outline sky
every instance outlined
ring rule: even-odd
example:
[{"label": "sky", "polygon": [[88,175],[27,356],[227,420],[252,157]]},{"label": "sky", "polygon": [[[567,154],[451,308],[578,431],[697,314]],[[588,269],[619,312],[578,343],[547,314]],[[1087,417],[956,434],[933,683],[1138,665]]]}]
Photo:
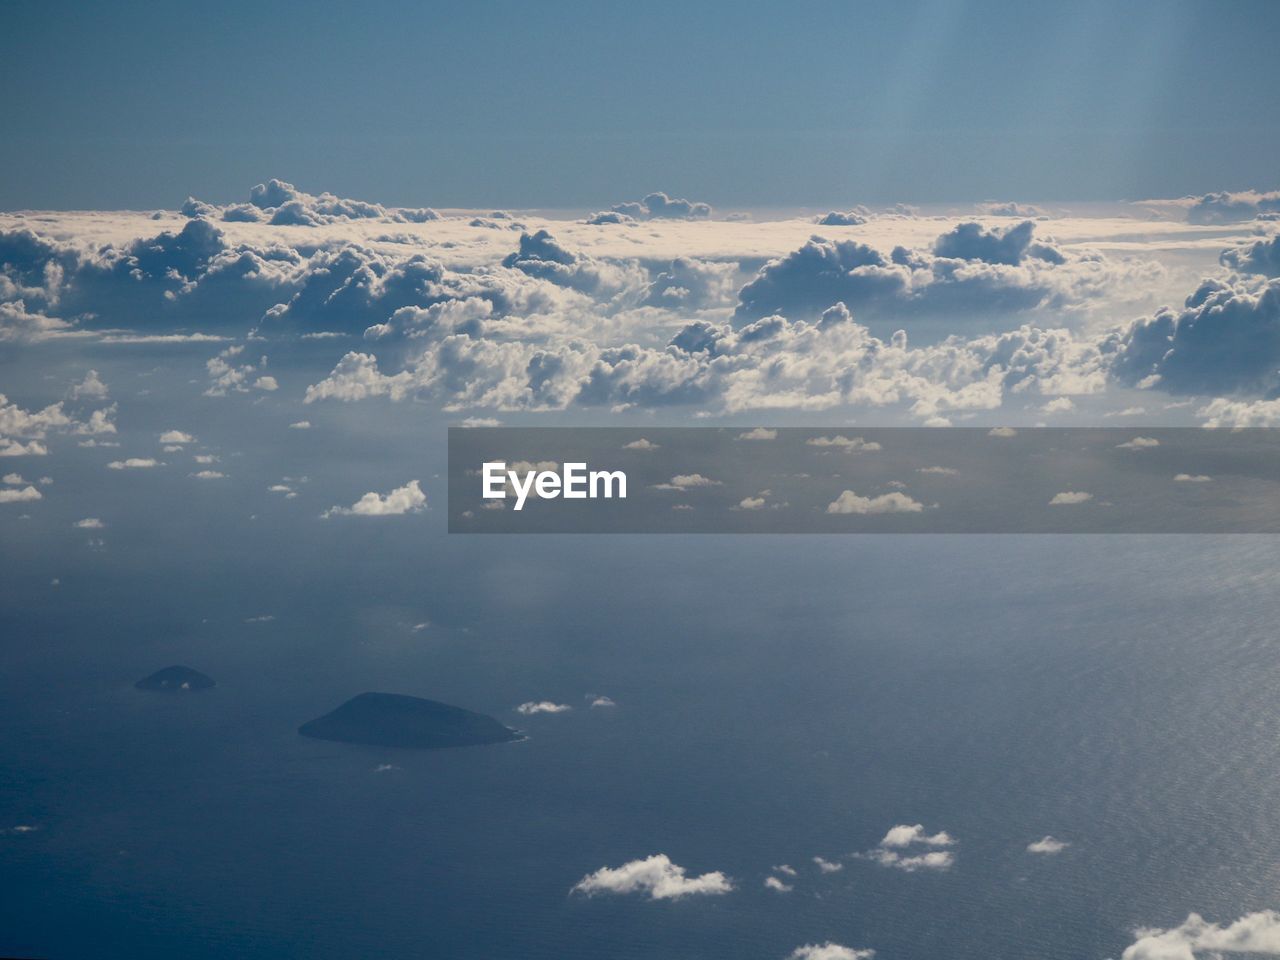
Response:
[{"label": "sky", "polygon": [[346,5],[232,3],[208,5],[126,3],[103,6],[11,0],[0,6],[0,84],[8,92],[0,150],[0,209],[173,208],[189,194],[226,202],[271,176],[394,205],[583,208],[660,189],[730,207],[1004,199],[1117,200],[1264,186],[1280,149],[1280,101],[1275,97],[1280,8],[1269,2],[1031,4],[1003,2],[841,3],[559,4],[373,2],[353,16]]},{"label": "sky", "polygon": [[[477,537],[449,531],[514,529],[472,496],[450,503],[450,433],[483,448],[524,427],[602,427],[646,487],[628,531],[962,530],[1187,531],[1275,528],[1274,432],[1200,428],[1280,427],[1280,3],[271,3],[78,5],[0,0],[0,636],[0,677],[0,881],[0,953],[226,956],[426,955],[591,958],[762,956],[801,960],[1027,957],[1193,960],[1232,950],[1280,956],[1276,879],[1275,545],[1267,537]],[[365,689],[429,696],[491,713],[535,734],[506,753],[376,758],[294,736],[298,725]],[[171,662],[216,674],[210,698],[146,700],[132,682]],[[675,458],[688,426],[718,428],[720,459]]]}]

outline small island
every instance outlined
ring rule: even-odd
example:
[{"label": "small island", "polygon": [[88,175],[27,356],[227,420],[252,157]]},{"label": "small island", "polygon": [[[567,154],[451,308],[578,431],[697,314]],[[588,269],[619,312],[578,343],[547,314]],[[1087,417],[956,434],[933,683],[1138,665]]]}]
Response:
[{"label": "small island", "polygon": [[523,739],[522,735],[492,717],[440,702],[411,696],[376,692],[367,692],[354,697],[329,713],[299,727],[299,733],[310,738],[385,747],[435,749],[501,743]]},{"label": "small island", "polygon": [[183,692],[209,689],[215,686],[215,681],[209,676],[189,667],[178,665],[173,665],[164,668],[136,682],[135,687],[140,690],[167,692]]}]

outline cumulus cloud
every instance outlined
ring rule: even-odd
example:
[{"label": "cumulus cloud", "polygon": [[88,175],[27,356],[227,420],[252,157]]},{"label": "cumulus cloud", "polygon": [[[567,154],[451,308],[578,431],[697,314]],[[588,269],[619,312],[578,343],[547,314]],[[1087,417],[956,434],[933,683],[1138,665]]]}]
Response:
[{"label": "cumulus cloud", "polygon": [[72,399],[105,399],[109,393],[108,386],[101,380],[97,370],[90,369],[83,380],[71,387],[70,395]]},{"label": "cumulus cloud", "polygon": [[764,887],[775,892],[782,893],[790,892],[795,888],[791,885],[787,884],[776,876],[767,876],[763,882]]},{"label": "cumulus cloud", "polygon": [[[954,852],[949,849],[957,843],[945,830],[929,835],[921,824],[910,825],[900,824],[891,828],[876,847],[858,856],[884,866],[908,872],[927,870],[941,871],[949,869],[955,862]],[[910,852],[924,847],[925,852]]]},{"label": "cumulus cloud", "polygon": [[0,503],[11,503],[37,501],[43,498],[39,490],[34,486],[29,485],[21,488],[0,489]]},{"label": "cumulus cloud", "polygon": [[642,451],[647,452],[659,449],[661,446],[642,437],[634,441],[631,441],[623,445],[623,449]]},{"label": "cumulus cloud", "polygon": [[1205,483],[1212,482],[1213,478],[1211,476],[1200,474],[1179,473],[1175,475],[1174,479],[1176,482],[1197,483]]},{"label": "cumulus cloud", "polygon": [[89,517],[79,520],[73,526],[83,529],[103,529],[106,525],[101,519]]},{"label": "cumulus cloud", "polygon": [[1181,202],[1186,208],[1188,222],[1205,225],[1233,223],[1252,220],[1264,215],[1280,212],[1280,191],[1272,192],[1244,191],[1235,192],[1223,191],[1203,195],[1196,198],[1186,198]]},{"label": "cumulus cloud", "polygon": [[420,488],[419,480],[411,480],[403,486],[396,488],[384,495],[369,491],[349,507],[334,506],[322,514],[322,518],[345,515],[369,517],[395,516],[419,512],[426,507],[426,497]]},{"label": "cumulus cloud", "polygon": [[1206,280],[1186,300],[1181,310],[1164,309],[1135,323],[1109,340],[1105,348],[1115,353],[1114,373],[1122,382],[1147,387],[1157,385],[1174,394],[1247,394],[1270,397],[1280,390],[1280,281],[1255,278],[1235,278],[1227,280]]},{"label": "cumulus cloud", "polygon": [[605,867],[587,875],[573,887],[571,892],[593,895],[600,894],[647,894],[651,900],[677,899],[695,895],[723,895],[735,889],[732,882],[719,870],[692,877],[688,876],[685,868],[674,863],[663,853],[643,859],[634,860],[615,868]]},{"label": "cumulus cloud", "polygon": [[858,207],[849,211],[831,211],[817,218],[815,222],[819,225],[828,226],[858,226],[866,223],[871,215],[865,207]]},{"label": "cumulus cloud", "polygon": [[1160,446],[1159,440],[1155,438],[1137,436],[1130,440],[1116,445],[1117,449],[1136,450],[1148,449]]},{"label": "cumulus cloud", "polygon": [[871,960],[875,955],[875,950],[869,949],[855,949],[829,941],[821,944],[808,944],[798,947],[789,954],[786,960]]},{"label": "cumulus cloud", "polygon": [[837,862],[828,860],[820,856],[814,856],[812,860],[822,873],[826,874],[838,872],[844,870],[844,864]]},{"label": "cumulus cloud", "polygon": [[516,712],[526,716],[540,714],[555,714],[567,712],[573,709],[570,705],[556,703],[552,701],[531,701],[520,704],[515,708]]},{"label": "cumulus cloud", "polygon": [[901,513],[918,513],[923,511],[924,505],[907,495],[897,491],[872,497],[861,496],[850,490],[844,490],[837,498],[826,507],[826,514],[846,514],[867,515]]},{"label": "cumulus cloud", "polygon": [[174,445],[181,445],[190,444],[195,442],[195,437],[189,434],[179,430],[169,430],[160,434],[158,440],[161,444]]},{"label": "cumulus cloud", "polygon": [[861,437],[846,437],[841,435],[823,436],[810,438],[805,441],[807,445],[822,448],[836,448],[854,452],[864,451],[869,452],[876,452],[881,450],[881,445],[874,441],[867,442]]},{"label": "cumulus cloud", "polygon": [[1093,499],[1093,495],[1089,492],[1077,491],[1062,491],[1054,495],[1049,502],[1049,506],[1066,506],[1083,504]]},{"label": "cumulus cloud", "polygon": [[992,427],[988,432],[988,436],[999,438],[1010,438],[1016,436],[1017,432],[1016,429],[1005,426]]},{"label": "cumulus cloud", "polygon": [[1060,853],[1069,845],[1067,842],[1059,840],[1051,836],[1047,835],[1041,839],[1028,844],[1026,848],[1028,852],[1035,854],[1052,855]]},{"label": "cumulus cloud", "polygon": [[757,427],[738,435],[738,440],[770,441],[776,439],[778,434],[776,429]]},{"label": "cumulus cloud", "polygon": [[1280,234],[1276,234],[1267,239],[1260,239],[1246,245],[1229,249],[1221,253],[1220,260],[1223,265],[1242,273],[1257,274],[1271,278],[1280,277]]},{"label": "cumulus cloud", "polygon": [[1199,956],[1215,957],[1227,953],[1248,953],[1280,956],[1280,913],[1267,910],[1248,914],[1225,926],[1211,923],[1192,912],[1180,926],[1167,929],[1151,928],[1137,930],[1133,943],[1124,950],[1121,960],[1195,960]]},{"label": "cumulus cloud", "polygon": [[722,486],[721,482],[696,473],[687,475],[676,475],[668,482],[654,485],[654,489],[681,491],[707,487]]},{"label": "cumulus cloud", "polygon": [[114,470],[124,470],[149,469],[166,465],[154,458],[140,458],[135,457],[122,460],[111,461],[107,465],[108,468]]},{"label": "cumulus cloud", "polygon": [[711,206],[706,203],[670,197],[662,192],[655,192],[648,195],[638,202],[626,202],[612,206],[612,212],[626,216],[635,220],[658,219],[705,219],[710,217],[713,211]]}]

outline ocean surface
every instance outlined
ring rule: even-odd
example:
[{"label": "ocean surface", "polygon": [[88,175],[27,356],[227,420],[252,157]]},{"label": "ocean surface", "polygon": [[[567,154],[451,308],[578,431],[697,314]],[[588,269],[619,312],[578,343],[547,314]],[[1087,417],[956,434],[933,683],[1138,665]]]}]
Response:
[{"label": "ocean surface", "polygon": [[[1279,541],[1254,536],[447,537],[442,510],[389,523],[317,521],[315,511],[250,514],[242,498],[223,492],[147,501],[134,484],[98,545],[64,523],[4,522],[0,573],[0,954],[35,957],[377,957],[550,960],[780,960],[801,944],[829,941],[876,950],[879,960],[1117,958],[1139,927],[1177,925],[1193,910],[1219,923],[1277,904],[1280,876]],[[529,734],[523,743],[451,751],[409,752],[306,740],[295,728],[365,689],[422,695],[492,714]],[[570,893],[585,874],[659,852],[696,875],[719,869],[734,881],[733,893],[671,900]],[[893,824],[917,824],[955,837],[953,868],[909,873],[850,855],[873,848]],[[190,664],[218,680],[210,692],[168,697],[135,691],[133,681],[168,663]],[[768,891],[762,882],[779,863],[796,869],[791,893]],[[514,706],[544,699],[573,706],[564,713],[520,716]],[[1049,834],[1070,844],[1058,855],[1028,854],[1027,844]],[[590,708],[590,695],[610,696],[616,708]],[[822,873],[812,857],[843,864]]]}]

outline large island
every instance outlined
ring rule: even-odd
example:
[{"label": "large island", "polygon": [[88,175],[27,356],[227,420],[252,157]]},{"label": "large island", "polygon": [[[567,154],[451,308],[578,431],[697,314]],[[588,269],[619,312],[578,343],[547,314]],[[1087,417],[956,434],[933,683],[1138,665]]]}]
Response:
[{"label": "large island", "polygon": [[389,693],[369,692],[356,696],[332,711],[299,727],[299,734],[317,739],[389,747],[428,749],[469,746],[508,742],[522,739],[522,735],[492,717],[433,700]]}]

